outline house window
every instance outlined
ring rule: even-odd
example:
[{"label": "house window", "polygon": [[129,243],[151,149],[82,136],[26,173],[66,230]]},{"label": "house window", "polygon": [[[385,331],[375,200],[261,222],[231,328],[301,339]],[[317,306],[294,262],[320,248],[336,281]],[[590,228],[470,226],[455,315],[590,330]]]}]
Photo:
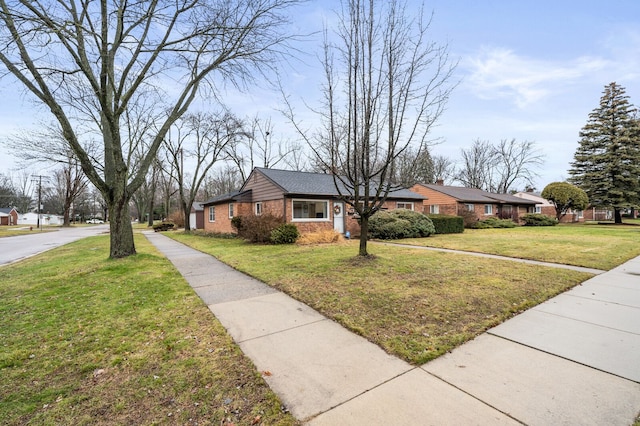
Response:
[{"label": "house window", "polygon": [[396,208],[399,209],[404,209],[413,210],[414,204],[413,206],[413,202],[397,202],[396,204]]},{"label": "house window", "polygon": [[329,201],[303,200],[296,200],[292,200],[293,206],[293,221],[307,221],[320,220],[324,221],[329,219],[328,210]]},{"label": "house window", "polygon": [[430,205],[429,208],[429,213],[432,214],[439,214],[439,205]]},{"label": "house window", "polygon": [[465,204],[465,209],[466,207],[467,211],[473,212],[475,211],[474,204]]},{"label": "house window", "polygon": [[484,214],[487,215],[492,215],[493,213],[493,205],[489,204],[485,204],[487,205],[484,205]]},{"label": "house window", "polygon": [[536,205],[535,208],[535,213],[540,214],[541,214],[542,210],[541,211],[541,206]]},{"label": "house window", "polygon": [[234,216],[234,204],[232,203],[231,202],[228,206],[228,214],[229,218],[233,218]]},{"label": "house window", "polygon": [[255,205],[255,215],[258,216],[262,215],[263,210],[262,207],[262,202],[256,202]]},{"label": "house window", "polygon": [[580,219],[584,218],[584,214],[583,210],[577,210],[576,212],[576,216],[579,220]]},{"label": "house window", "polygon": [[210,206],[209,209],[209,222],[215,222],[215,206]]}]

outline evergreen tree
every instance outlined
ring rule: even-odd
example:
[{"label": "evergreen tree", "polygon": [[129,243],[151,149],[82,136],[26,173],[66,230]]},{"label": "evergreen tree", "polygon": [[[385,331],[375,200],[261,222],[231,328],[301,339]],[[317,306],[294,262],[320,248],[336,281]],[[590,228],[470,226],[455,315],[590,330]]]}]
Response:
[{"label": "evergreen tree", "polygon": [[625,208],[636,208],[640,201],[640,125],[635,116],[637,111],[629,102],[623,87],[613,82],[606,86],[598,108],[591,112],[587,123],[580,132],[580,144],[575,153],[569,174],[572,176],[569,180],[586,192],[592,205],[613,208],[615,213],[615,223],[621,223],[621,210]]}]

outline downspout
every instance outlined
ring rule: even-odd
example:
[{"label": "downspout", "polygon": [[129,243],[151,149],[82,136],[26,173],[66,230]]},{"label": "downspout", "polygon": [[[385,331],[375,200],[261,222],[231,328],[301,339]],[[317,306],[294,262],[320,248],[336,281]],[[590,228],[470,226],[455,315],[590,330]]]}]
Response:
[{"label": "downspout", "polygon": [[[288,224],[287,217],[287,213],[286,215],[287,209],[287,199],[286,194],[283,194],[283,218],[286,224],[287,222]],[[292,218],[293,220],[293,217]]]}]

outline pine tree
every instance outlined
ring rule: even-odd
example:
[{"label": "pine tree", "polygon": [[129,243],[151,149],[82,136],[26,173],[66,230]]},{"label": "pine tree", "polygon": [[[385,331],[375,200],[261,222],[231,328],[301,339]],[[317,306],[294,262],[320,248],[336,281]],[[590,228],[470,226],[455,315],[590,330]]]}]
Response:
[{"label": "pine tree", "polygon": [[623,87],[613,82],[606,86],[599,107],[590,112],[588,121],[579,134],[581,138],[569,171],[570,181],[584,190],[589,197],[591,205],[596,206],[613,208],[615,213],[615,223],[622,223],[621,212],[623,208],[636,208],[640,202],[640,123],[635,116],[637,111],[629,102]]}]

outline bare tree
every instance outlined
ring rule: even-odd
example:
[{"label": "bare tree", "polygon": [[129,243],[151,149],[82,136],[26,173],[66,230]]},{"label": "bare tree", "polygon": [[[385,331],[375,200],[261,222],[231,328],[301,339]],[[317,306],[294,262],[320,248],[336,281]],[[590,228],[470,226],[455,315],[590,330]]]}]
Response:
[{"label": "bare tree", "polygon": [[508,140],[504,139],[495,145],[477,138],[470,149],[461,149],[462,159],[462,165],[455,178],[466,186],[472,188],[476,188],[498,193],[507,193],[516,182],[522,181],[526,184],[531,184],[533,179],[536,175],[535,168],[543,164],[543,157],[536,148],[534,142],[529,141],[519,142],[515,139]]},{"label": "bare tree", "polygon": [[442,155],[434,155],[432,158],[434,171],[434,175],[435,181],[441,181],[445,183],[453,179],[456,173],[455,169],[455,165],[453,161],[449,158]]},{"label": "bare tree", "polygon": [[241,176],[240,170],[234,166],[227,165],[206,176],[201,189],[201,196],[203,200],[207,200],[213,197],[229,193],[239,189],[242,185],[244,181]]},{"label": "bare tree", "polygon": [[[11,75],[53,114],[63,132],[64,138],[76,155],[88,179],[100,190],[108,206],[110,221],[110,258],[124,257],[136,253],[128,209],[131,196],[142,184],[160,146],[172,124],[183,115],[202,90],[209,90],[212,98],[217,94],[214,80],[232,82],[241,88],[253,73],[267,70],[286,52],[282,47],[289,38],[281,32],[287,22],[285,11],[299,0],[153,0],[146,2],[119,0],[82,1],[71,0],[34,1],[30,0],[0,0],[0,61],[5,69],[2,74]],[[154,93],[156,102],[150,103],[148,120],[155,123],[156,132],[148,135],[146,154],[132,168],[130,142],[138,139],[128,134],[122,120],[133,106],[147,100]],[[94,161],[82,145],[83,131],[90,131],[99,137],[102,153],[100,161]]]},{"label": "bare tree", "polygon": [[256,167],[272,168],[276,167],[280,164],[288,165],[296,163],[297,156],[301,150],[301,146],[294,141],[280,139],[275,137],[276,132],[273,124],[270,118],[262,119],[257,115],[245,125],[246,129],[245,133],[240,137],[228,144],[225,150],[229,160],[235,164],[239,171],[243,181],[247,179],[249,173]]},{"label": "bare tree", "polygon": [[456,176],[456,180],[460,181],[465,187],[481,189],[489,191],[492,187],[494,178],[493,175],[497,164],[497,160],[494,149],[490,142],[477,139],[475,139],[470,149],[461,149],[462,164]]},{"label": "bare tree", "polygon": [[17,197],[14,185],[10,176],[4,174],[0,174],[0,207],[15,207]]},{"label": "bare tree", "polygon": [[71,226],[71,213],[73,204],[79,195],[86,189],[88,182],[78,162],[72,155],[68,163],[61,166],[53,172],[52,186],[51,188],[62,204],[63,226]]},{"label": "bare tree", "polygon": [[[306,135],[299,123],[297,128],[306,140],[320,162],[332,173],[337,191],[344,202],[350,205],[359,216],[361,228],[359,255],[367,256],[368,219],[382,207],[389,193],[397,187],[392,181],[398,157],[411,147],[418,158],[427,147],[431,128],[441,115],[453,87],[450,82],[455,66],[449,60],[447,47],[428,39],[429,20],[424,21],[423,10],[408,10],[402,1],[345,0],[338,15],[338,27],[334,36],[325,31],[323,65],[325,80],[323,91],[325,104],[318,111],[325,125],[314,137]],[[288,114],[295,124],[292,107]]]},{"label": "bare tree", "polygon": [[156,187],[161,167],[159,160],[153,162],[147,173],[146,179],[137,191],[131,196],[137,213],[138,222],[143,223],[147,214],[148,225],[153,226],[153,213],[156,195]]},{"label": "bare tree", "polygon": [[14,186],[15,196],[14,207],[21,213],[25,213],[29,211],[33,202],[32,193],[33,195],[33,183],[32,174],[28,169],[24,169],[16,174],[14,174],[12,179]]},{"label": "bare tree", "polygon": [[[186,115],[177,121],[169,132],[165,141],[167,160],[171,164],[178,189],[179,199],[184,217],[186,231],[190,231],[190,212],[198,192],[208,172],[222,156],[226,146],[244,135],[242,124],[236,117],[229,113],[209,114],[199,113]],[[184,158],[188,158],[188,163],[185,167]]]},{"label": "bare tree", "polygon": [[[80,164],[78,157],[65,139],[62,130],[54,123],[50,124],[43,124],[39,130],[13,135],[8,140],[8,145],[12,147],[13,151],[23,167],[29,167],[35,164],[46,164],[55,166],[52,179],[51,199],[58,199],[61,209],[58,213],[63,215],[63,226],[71,226],[71,208],[78,195],[84,190],[88,182]],[[95,144],[90,140],[86,140],[83,146],[85,151],[90,157],[95,158]]]},{"label": "bare tree", "polygon": [[508,140],[504,139],[499,142],[495,148],[495,154],[497,161],[497,166],[496,180],[493,186],[492,190],[498,193],[507,193],[513,186],[517,182],[522,182],[526,185],[531,185],[533,180],[537,175],[535,169],[543,164],[543,156],[537,149],[534,142],[530,141],[526,141],[519,142],[514,139]]}]

